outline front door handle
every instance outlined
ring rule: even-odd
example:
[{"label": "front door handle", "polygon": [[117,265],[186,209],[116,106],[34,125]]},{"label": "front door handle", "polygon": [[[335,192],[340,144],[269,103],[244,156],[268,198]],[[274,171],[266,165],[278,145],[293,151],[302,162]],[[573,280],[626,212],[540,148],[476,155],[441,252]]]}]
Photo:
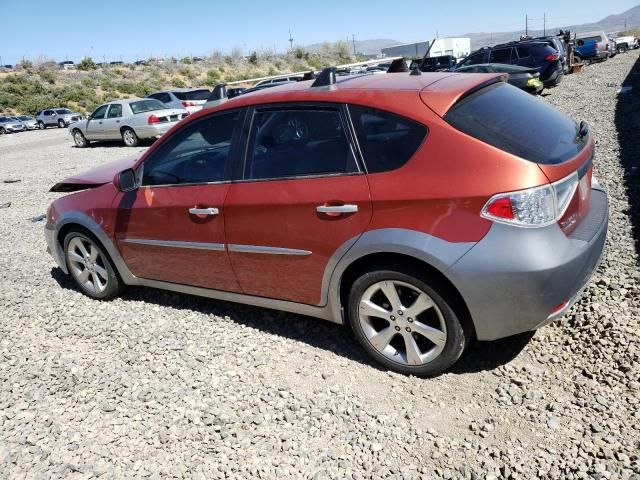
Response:
[{"label": "front door handle", "polygon": [[358,206],[354,204],[347,204],[343,205],[322,205],[315,208],[318,213],[333,214],[356,213],[358,210]]},{"label": "front door handle", "polygon": [[189,213],[193,215],[209,215],[214,216],[219,214],[219,209],[217,208],[189,208]]}]

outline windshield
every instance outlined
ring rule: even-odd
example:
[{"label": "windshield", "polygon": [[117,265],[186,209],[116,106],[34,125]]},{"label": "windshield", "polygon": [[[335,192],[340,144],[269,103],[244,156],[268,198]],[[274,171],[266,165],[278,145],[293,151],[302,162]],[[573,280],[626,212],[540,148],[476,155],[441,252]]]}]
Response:
[{"label": "windshield", "polygon": [[211,92],[206,89],[198,89],[200,90],[184,91],[177,91],[171,92],[180,100],[207,100]]},{"label": "windshield", "polygon": [[137,101],[129,103],[131,109],[134,114],[142,113],[150,111],[166,109],[166,107],[163,103],[158,100],[154,99],[147,99],[143,100]]},{"label": "windshield", "polygon": [[58,114],[71,114],[72,112],[68,109],[58,109],[54,111]]}]

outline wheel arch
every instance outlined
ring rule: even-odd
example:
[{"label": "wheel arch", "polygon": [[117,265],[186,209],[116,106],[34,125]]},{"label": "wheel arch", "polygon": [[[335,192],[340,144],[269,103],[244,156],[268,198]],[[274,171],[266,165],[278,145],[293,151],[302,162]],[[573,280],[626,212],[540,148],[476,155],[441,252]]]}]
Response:
[{"label": "wheel arch", "polygon": [[[410,274],[414,273],[422,280],[428,281],[435,288],[442,289],[442,295],[454,304],[450,306],[457,314],[466,331],[476,334],[471,315],[468,307],[460,292],[449,278],[437,268],[423,260],[407,254],[392,252],[379,252],[365,255],[350,263],[341,276],[339,284],[339,296],[341,308],[344,310],[348,304],[348,299],[351,287],[358,277],[369,271],[384,269],[391,269]],[[348,315],[344,314],[344,324],[349,322]]]},{"label": "wheel arch", "polygon": [[60,258],[64,259],[64,251],[63,253],[64,240],[70,231],[77,230],[92,237],[99,243],[114,265],[116,272],[126,285],[135,285],[139,283],[139,279],[131,273],[112,241],[98,224],[93,219],[82,213],[78,212],[70,212],[58,220],[55,233],[56,247],[60,249],[61,254]]}]

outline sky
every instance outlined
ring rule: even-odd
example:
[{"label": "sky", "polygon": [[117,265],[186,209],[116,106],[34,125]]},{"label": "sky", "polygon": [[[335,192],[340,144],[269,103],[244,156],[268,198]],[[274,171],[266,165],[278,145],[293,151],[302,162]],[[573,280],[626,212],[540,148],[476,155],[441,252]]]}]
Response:
[{"label": "sky", "polygon": [[538,0],[534,2],[497,0],[400,0],[360,0],[243,0],[237,1],[195,0],[0,0],[0,63],[13,65],[24,57],[31,59],[44,56],[60,61],[67,59],[77,61],[84,56],[90,56],[96,61],[132,61],[153,56],[203,56],[217,50],[227,53],[236,48],[247,54],[254,50],[275,50],[282,53],[288,48],[289,28],[295,44],[301,46],[324,41],[346,40],[355,34],[355,39],[389,38],[403,42],[421,41],[437,36],[452,36],[470,32],[502,32],[523,29],[526,14],[530,16],[530,28],[542,28],[545,11],[549,27],[597,21],[610,14],[621,13],[638,4],[638,0]]}]

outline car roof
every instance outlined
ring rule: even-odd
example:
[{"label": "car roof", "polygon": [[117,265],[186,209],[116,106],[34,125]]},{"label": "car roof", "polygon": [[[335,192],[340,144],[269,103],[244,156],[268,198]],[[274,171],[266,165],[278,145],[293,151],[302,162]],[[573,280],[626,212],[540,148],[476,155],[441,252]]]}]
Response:
[{"label": "car roof", "polygon": [[467,92],[492,79],[504,79],[507,75],[493,74],[457,74],[450,72],[423,73],[419,75],[410,75],[404,72],[380,75],[366,74],[338,77],[334,86],[312,88],[313,80],[289,83],[237,96],[217,106],[192,114],[189,118],[194,120],[212,111],[218,111],[238,107],[274,103],[299,102],[325,102],[358,104],[395,112],[415,119],[421,115],[416,109],[416,100],[422,99],[437,115],[443,115],[454,102]]}]

